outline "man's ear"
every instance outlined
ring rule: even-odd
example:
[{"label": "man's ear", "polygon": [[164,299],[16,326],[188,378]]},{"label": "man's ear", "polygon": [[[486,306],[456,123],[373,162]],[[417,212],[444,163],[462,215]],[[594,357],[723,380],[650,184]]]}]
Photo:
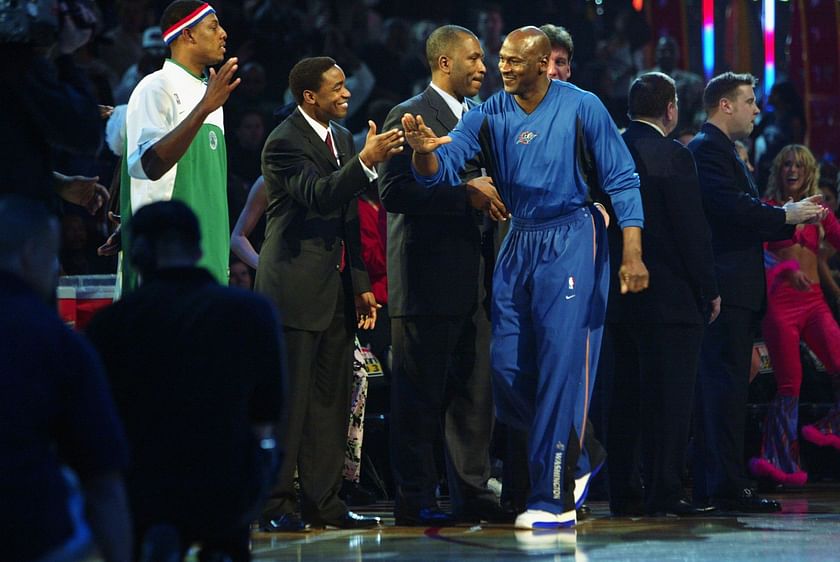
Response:
[{"label": "man's ear", "polygon": [[727,114],[732,114],[733,109],[732,108],[732,102],[728,98],[724,97],[719,101],[718,108],[722,111]]},{"label": "man's ear", "polygon": [[676,122],[678,119],[678,108],[676,103],[672,101],[668,103],[667,110],[667,117],[670,122]]},{"label": "man's ear", "polygon": [[549,65],[549,55],[542,55],[538,60],[538,66],[541,74],[547,74]]},{"label": "man's ear", "polygon": [[310,90],[304,90],[303,92],[303,96],[302,96],[304,104],[308,104],[315,105],[315,92],[314,92]]},{"label": "man's ear", "polygon": [[447,74],[451,74],[451,67],[452,69],[451,60],[445,55],[440,55],[437,60],[438,69]]}]

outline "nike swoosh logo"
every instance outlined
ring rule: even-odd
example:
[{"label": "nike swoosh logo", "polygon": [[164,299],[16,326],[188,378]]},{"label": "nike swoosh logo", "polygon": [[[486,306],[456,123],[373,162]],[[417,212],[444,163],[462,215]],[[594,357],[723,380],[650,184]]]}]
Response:
[{"label": "nike swoosh logo", "polygon": [[568,300],[575,297],[577,295],[567,295],[566,294],[565,299]]}]

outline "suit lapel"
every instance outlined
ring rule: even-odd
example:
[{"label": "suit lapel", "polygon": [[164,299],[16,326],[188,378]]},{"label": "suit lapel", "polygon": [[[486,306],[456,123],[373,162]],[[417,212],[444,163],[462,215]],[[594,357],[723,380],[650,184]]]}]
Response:
[{"label": "suit lapel", "polygon": [[440,95],[430,85],[424,92],[423,96],[426,101],[434,111],[438,122],[450,132],[458,124],[458,119]]},{"label": "suit lapel", "polygon": [[[298,128],[301,134],[302,138],[306,140],[309,146],[309,152],[319,159],[324,164],[330,166],[330,169],[338,169],[338,165],[334,156],[329,149],[326,144],[318,135],[312,127],[301,114],[299,109],[296,109],[289,118],[294,125]],[[337,135],[334,135],[334,142],[336,142]],[[340,147],[338,152],[341,153]]]}]

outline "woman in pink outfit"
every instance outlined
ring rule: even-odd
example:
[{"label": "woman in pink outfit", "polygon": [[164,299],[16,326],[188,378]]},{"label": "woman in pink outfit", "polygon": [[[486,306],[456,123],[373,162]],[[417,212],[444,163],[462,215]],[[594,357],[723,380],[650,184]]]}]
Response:
[{"label": "woman in pink outfit", "polygon": [[[825,300],[819,283],[818,266],[820,244],[825,240],[835,248],[840,250],[840,225],[833,214],[827,212],[819,223],[798,226],[793,237],[789,240],[767,243],[766,248],[772,263],[767,272],[768,306],[762,329],[777,381],[777,395],[770,405],[765,424],[760,455],[750,461],[750,469],[755,476],[767,478],[781,484],[800,486],[807,482],[807,474],[800,467],[798,435],[798,404],[802,375],[799,344],[802,339],[823,363],[836,382],[840,369],[840,330]],[[780,205],[791,199],[795,201],[820,193],[818,186],[819,172],[815,158],[807,147],[800,145],[787,145],[774,159],[768,184],[767,196],[771,203]],[[836,402],[826,417],[801,429],[803,438],[819,446],[830,446],[840,450],[840,405]]]}]

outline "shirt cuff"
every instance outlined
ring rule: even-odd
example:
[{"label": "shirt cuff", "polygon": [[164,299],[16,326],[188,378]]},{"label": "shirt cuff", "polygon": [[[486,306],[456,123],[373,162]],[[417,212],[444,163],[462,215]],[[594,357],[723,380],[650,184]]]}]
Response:
[{"label": "shirt cuff", "polygon": [[367,177],[370,182],[374,181],[378,179],[378,175],[375,169],[368,168],[359,157],[359,161],[363,171]]}]

